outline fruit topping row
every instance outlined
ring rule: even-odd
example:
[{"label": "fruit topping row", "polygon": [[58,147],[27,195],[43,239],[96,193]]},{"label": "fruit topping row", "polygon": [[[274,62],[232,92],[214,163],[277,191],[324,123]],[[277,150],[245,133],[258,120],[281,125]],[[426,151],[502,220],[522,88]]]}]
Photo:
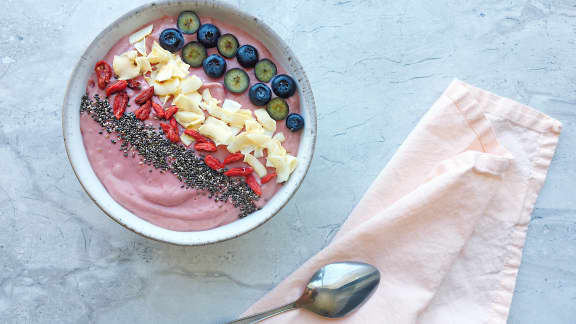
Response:
[{"label": "fruit topping row", "polygon": [[[246,182],[257,194],[260,190],[252,173],[259,175],[261,184],[275,178],[278,183],[286,181],[297,166],[297,159],[288,153],[282,144],[286,137],[280,132],[276,132],[276,122],[284,120],[288,129],[294,132],[304,128],[304,120],[300,114],[291,113],[286,99],[295,94],[298,86],[293,78],[285,74],[277,74],[276,65],[269,59],[259,59],[257,48],[248,44],[240,46],[237,38],[231,34],[221,35],[220,30],[214,24],[202,24],[195,12],[185,11],[178,17],[177,28],[167,28],[160,33],[158,42],[154,41],[150,53],[146,51],[146,37],[150,35],[154,27],[150,25],[130,36],[129,41],[135,48],[114,57],[112,68],[104,61],[97,62],[95,68],[99,88],[105,89],[108,97],[114,95],[113,110],[116,119],[122,119],[129,101],[126,89],[130,88],[137,92],[134,102],[140,107],[134,111],[135,118],[145,121],[152,116],[168,122],[159,124],[167,139],[174,143],[182,142],[186,147],[193,144],[196,151],[215,152],[220,145],[224,146],[231,154],[222,163],[209,154],[204,163],[215,170],[221,170],[230,176],[244,176]],[[203,82],[198,76],[189,73],[189,67],[201,67],[209,78],[216,79],[223,77],[222,83],[230,93],[243,94],[249,87],[248,96],[253,106],[264,107],[253,112],[234,100],[227,99],[222,102],[211,95],[209,88],[203,86]],[[245,162],[249,167],[224,171],[224,166],[232,160]],[[243,68],[227,69],[227,60],[234,57]],[[250,78],[245,69],[252,69],[259,82],[250,86]],[[197,40],[186,43],[183,34],[196,34]],[[141,75],[149,86],[144,89],[137,79]],[[218,48],[218,54],[207,55],[207,48]],[[111,82],[114,73],[118,81]],[[267,168],[275,168],[270,173]],[[265,159],[264,165],[259,159]]]}]

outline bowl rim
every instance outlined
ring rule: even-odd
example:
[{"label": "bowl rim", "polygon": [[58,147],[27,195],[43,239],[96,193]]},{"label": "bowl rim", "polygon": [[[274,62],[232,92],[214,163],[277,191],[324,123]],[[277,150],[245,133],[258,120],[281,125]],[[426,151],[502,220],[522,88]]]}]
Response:
[{"label": "bowl rim", "polygon": [[[137,234],[152,240],[179,246],[205,246],[234,239],[258,228],[267,222],[281,210],[291,199],[300,187],[308,172],[314,156],[317,138],[317,111],[315,101],[309,80],[304,69],[292,50],[278,34],[262,20],[250,14],[231,4],[217,0],[194,1],[190,0],[159,0],[135,7],[111,22],[93,39],[79,57],[68,79],[61,112],[62,116],[62,132],[67,158],[77,179],[84,191],[96,206],[111,219],[125,228]],[[278,41],[283,50],[288,53],[291,63],[298,71],[302,78],[298,81],[302,104],[304,99],[302,88],[306,89],[306,96],[311,105],[306,105],[305,109],[310,110],[309,118],[306,122],[311,128],[311,140],[307,152],[309,157],[297,167],[304,169],[294,186],[288,193],[283,200],[259,221],[243,230],[236,231],[230,235],[213,239],[209,239],[199,242],[180,242],[159,237],[130,225],[121,221],[104,207],[93,194],[86,184],[82,180],[72,157],[72,148],[67,136],[66,130],[74,126],[68,125],[66,107],[71,98],[71,93],[74,76],[79,72],[85,62],[83,58],[92,50],[101,39],[117,25],[137,13],[147,10],[159,9],[163,6],[182,5],[188,3],[193,3],[200,7],[205,6],[216,7],[233,11],[238,15],[258,23],[258,27]],[[111,199],[136,217],[139,217],[116,201],[106,189],[106,193]],[[277,197],[277,192],[266,204],[267,205]],[[209,232],[217,228],[189,233]],[[169,230],[164,228],[165,231],[183,233],[179,231]],[[160,227],[145,220],[144,221],[158,227]],[[239,221],[235,219],[232,223]],[[96,177],[100,183],[100,179]]]}]

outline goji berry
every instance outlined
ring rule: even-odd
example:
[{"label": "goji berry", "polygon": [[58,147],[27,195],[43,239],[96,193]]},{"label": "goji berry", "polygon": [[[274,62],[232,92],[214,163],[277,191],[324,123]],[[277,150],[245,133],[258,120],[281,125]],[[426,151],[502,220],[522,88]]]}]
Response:
[{"label": "goji berry", "polygon": [[168,137],[171,142],[176,143],[180,141],[180,137],[177,131],[172,128],[172,130],[169,135],[169,137]]},{"label": "goji berry", "polygon": [[162,129],[166,136],[167,135],[168,137],[168,134],[172,128],[169,124],[161,123],[160,124],[160,125]]},{"label": "goji berry", "polygon": [[165,114],[165,119],[169,119],[178,111],[178,107],[175,105],[173,105],[166,109]]},{"label": "goji berry", "polygon": [[225,165],[240,161],[244,159],[244,155],[241,153],[233,153],[235,154],[231,154],[226,157],[223,162],[224,164]]},{"label": "goji berry", "polygon": [[147,102],[135,111],[135,117],[141,120],[145,120],[148,119],[149,116],[151,111],[151,102],[150,100]]},{"label": "goji berry", "polygon": [[88,83],[89,87],[93,88],[95,85],[95,81],[92,79],[90,79]]},{"label": "goji berry", "polygon": [[134,79],[131,79],[127,81],[127,86],[132,89],[137,90],[138,90],[142,87],[141,86],[140,82]]},{"label": "goji berry", "polygon": [[262,191],[261,188],[253,174],[248,174],[250,175],[245,176],[245,180],[247,184],[252,190],[256,195],[260,196],[262,195]]},{"label": "goji berry", "polygon": [[116,119],[120,119],[123,115],[126,109],[128,102],[129,98],[126,92],[121,92],[117,94],[116,95],[114,101],[113,108],[113,112]]},{"label": "goji berry", "polygon": [[123,80],[120,80],[109,86],[108,87],[106,90],[106,96],[108,96],[108,97],[112,94],[125,90],[127,86],[127,81]]},{"label": "goji berry", "polygon": [[211,155],[207,155],[204,160],[206,165],[212,169],[217,171],[223,168],[224,167],[220,161],[216,158]]},{"label": "goji berry", "polygon": [[251,167],[246,167],[248,168],[232,168],[225,172],[224,175],[229,176],[246,176],[250,174],[254,171]]},{"label": "goji berry", "polygon": [[152,107],[154,110],[156,114],[157,118],[159,118],[160,119],[165,117],[164,111],[163,107],[158,104],[154,102],[151,103]]},{"label": "goji berry", "polygon": [[213,152],[217,150],[217,148],[215,144],[213,143],[196,143],[194,146],[194,148],[198,151],[204,151]]},{"label": "goji berry", "polygon": [[179,130],[177,120],[176,122],[175,118],[170,118],[169,122],[171,127],[176,131],[178,131]]},{"label": "goji berry", "polygon": [[197,131],[192,129],[186,129],[184,133],[189,136],[190,136],[194,138],[196,142],[201,143],[211,143],[212,141],[208,138],[202,135]]},{"label": "goji berry", "polygon": [[261,178],[261,183],[264,184],[268,183],[270,180],[277,176],[277,174],[275,173],[270,173],[265,176]]},{"label": "goji berry", "polygon": [[160,125],[163,131],[168,139],[169,140],[174,143],[179,142],[180,139],[178,134],[171,125],[163,123],[160,124]]},{"label": "goji berry", "polygon": [[112,76],[112,69],[108,63],[102,60],[98,62],[97,62],[94,69],[96,73],[98,86],[100,89],[104,90],[108,84]]},{"label": "goji berry", "polygon": [[151,86],[145,90],[142,91],[135,99],[135,103],[139,105],[141,105],[145,103],[149,100],[151,99],[154,94],[154,88],[155,87]]}]

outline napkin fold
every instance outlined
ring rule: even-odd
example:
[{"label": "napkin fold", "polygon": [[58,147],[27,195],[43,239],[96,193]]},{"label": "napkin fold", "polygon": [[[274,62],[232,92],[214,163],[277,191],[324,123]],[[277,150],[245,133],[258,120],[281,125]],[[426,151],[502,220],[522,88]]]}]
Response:
[{"label": "napkin fold", "polygon": [[324,264],[337,261],[361,261],[375,265],[381,272],[381,282],[376,292],[360,309],[339,320],[325,319],[306,311],[296,310],[268,319],[266,323],[321,323],[334,322],[357,323],[442,323],[506,323],[530,216],[554,153],[561,129],[561,123],[527,106],[456,80],[450,85],[421,120],[371,186],[330,244],[249,309],[246,315],[266,310],[297,299],[311,275]]}]

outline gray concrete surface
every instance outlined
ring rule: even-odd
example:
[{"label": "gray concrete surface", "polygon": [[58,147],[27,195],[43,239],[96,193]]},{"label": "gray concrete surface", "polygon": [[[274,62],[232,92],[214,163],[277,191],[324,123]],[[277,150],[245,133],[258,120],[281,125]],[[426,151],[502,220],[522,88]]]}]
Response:
[{"label": "gray concrete surface", "polygon": [[123,229],[100,212],[82,190],[67,162],[61,135],[60,107],[68,77],[79,55],[99,31],[124,12],[142,1],[0,0],[0,223],[0,323],[214,323],[237,315],[327,243],[374,178],[418,120],[454,77],[534,106],[565,123],[560,145],[533,215],[509,324],[576,324],[576,128],[576,2],[564,0],[402,1],[234,1],[237,5],[266,21],[288,41],[308,72],[317,100],[319,111],[319,142],[313,165],[302,187],[286,208],[269,223],[244,237],[220,244],[196,248],[177,247],[151,241]]}]

